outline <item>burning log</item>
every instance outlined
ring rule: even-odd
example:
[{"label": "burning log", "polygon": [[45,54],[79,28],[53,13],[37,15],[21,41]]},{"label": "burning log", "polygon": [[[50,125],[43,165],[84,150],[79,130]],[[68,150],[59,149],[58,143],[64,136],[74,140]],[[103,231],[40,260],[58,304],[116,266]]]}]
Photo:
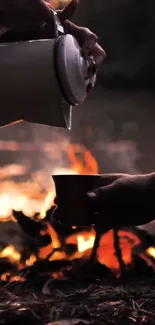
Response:
[{"label": "burning log", "polygon": [[[96,268],[103,277],[108,274],[111,276],[111,271],[115,277],[123,276],[127,273],[129,274],[136,266],[134,266],[136,256],[145,261],[146,265],[149,265],[151,269],[155,270],[155,260],[152,254],[153,248],[155,245],[155,241],[154,237],[139,229],[135,228],[126,228],[118,229],[117,232],[112,230],[103,234],[97,234],[97,245],[95,239],[95,232],[92,228],[88,229],[76,228],[70,229],[70,232],[61,234],[56,232],[52,224],[52,219],[43,219],[39,221],[31,220],[20,212],[14,214],[15,215],[26,235],[23,236],[23,248],[19,252],[12,246],[4,247],[0,253],[0,257],[7,258],[11,261],[16,261],[16,270],[27,272],[27,267],[29,273],[34,273],[30,270],[36,269],[40,270],[38,265],[44,265],[44,261],[45,261],[45,266],[49,265],[47,268],[46,273],[52,276],[57,277],[63,276],[75,277],[78,272],[75,270],[79,270],[82,277],[84,267],[90,270],[89,277],[91,270]],[[55,271],[55,267],[52,273],[52,268],[57,261],[60,269],[60,270]],[[5,268],[5,272],[10,272],[10,270]],[[66,268],[64,268],[64,261],[66,261]],[[63,267],[63,272],[61,271]]]},{"label": "burning log", "polygon": [[18,222],[18,223],[22,228],[25,233],[30,236],[34,237],[39,235],[42,228],[43,227],[41,223],[27,217],[20,211],[14,211],[13,209],[13,215]]},{"label": "burning log", "polygon": [[[95,242],[95,232],[93,228],[73,228],[67,233],[62,231],[60,236],[53,227],[50,210],[48,210],[48,217],[39,221],[31,220],[22,213],[15,213],[16,219],[20,224],[22,230],[30,240],[31,246],[24,238],[23,245],[28,245],[19,252],[12,247],[10,250],[6,247],[0,253],[0,257],[1,291],[3,296],[0,313],[1,319],[4,319],[4,323],[9,322],[11,318],[15,321],[24,321],[27,319],[37,325],[41,323],[47,324],[51,322],[60,321],[60,325],[65,317],[69,322],[75,318],[90,323],[90,313],[91,315],[91,324],[104,323],[109,317],[114,325],[123,322],[130,325],[134,322],[144,324],[154,324],[155,319],[154,298],[154,291],[150,294],[150,289],[154,284],[154,270],[155,260],[153,256],[155,249],[155,238],[147,233],[146,231],[135,228],[123,228],[116,231],[112,230],[104,234],[99,234],[98,241],[95,250],[97,259],[95,264],[90,268],[92,249]],[[122,288],[122,267],[120,261],[121,257],[126,269],[127,282]],[[46,242],[46,236],[50,236],[50,243]],[[10,258],[16,262],[9,262]],[[36,250],[35,256],[31,253]],[[7,289],[2,287],[7,284]],[[38,258],[41,253],[42,257]],[[32,229],[28,228],[32,225]],[[40,245],[38,245],[40,237]]]}]

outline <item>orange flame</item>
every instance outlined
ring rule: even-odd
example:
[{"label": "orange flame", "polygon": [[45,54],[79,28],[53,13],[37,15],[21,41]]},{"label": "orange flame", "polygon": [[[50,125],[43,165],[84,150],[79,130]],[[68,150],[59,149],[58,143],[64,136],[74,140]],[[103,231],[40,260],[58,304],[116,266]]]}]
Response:
[{"label": "orange flame", "polygon": [[80,174],[97,174],[98,172],[98,165],[95,159],[88,150],[86,150],[83,146],[76,144],[74,145],[72,145],[68,146],[68,154],[71,164],[71,168],[76,171]]}]

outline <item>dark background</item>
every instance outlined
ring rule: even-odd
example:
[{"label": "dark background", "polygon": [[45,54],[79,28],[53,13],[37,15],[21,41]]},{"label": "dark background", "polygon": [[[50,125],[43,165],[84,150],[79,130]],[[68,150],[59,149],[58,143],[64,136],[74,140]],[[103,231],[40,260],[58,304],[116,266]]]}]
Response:
[{"label": "dark background", "polygon": [[76,21],[81,25],[86,25],[98,35],[101,45],[105,48],[107,55],[106,61],[100,73],[100,82],[104,87],[123,88],[140,88],[154,89],[155,69],[154,63],[155,51],[155,17],[154,12],[155,8],[155,4],[153,0],[118,0],[114,1],[110,0],[81,0],[77,14]]},{"label": "dark background", "polygon": [[[33,142],[37,145],[40,146],[40,142],[48,140],[58,144],[56,150],[61,151],[65,150],[62,143],[79,143],[84,145],[89,148],[99,163],[100,172],[130,172],[128,173],[150,172],[155,169],[155,99],[154,90],[155,68],[154,62],[155,54],[155,2],[150,0],[81,0],[78,11],[74,20],[77,23],[88,27],[98,35],[101,46],[103,46],[107,54],[106,59],[99,73],[98,80],[96,88],[83,105],[74,109],[73,118],[73,127],[71,131],[38,125],[23,123],[8,127],[0,130],[0,139]],[[39,151],[32,152],[24,151],[13,152],[1,151],[1,165],[8,163],[23,163],[28,161],[34,169],[43,168],[48,175],[52,173],[53,168],[57,166],[57,162],[51,158],[56,152],[51,152],[50,157],[40,150],[39,146]],[[67,164],[65,160],[60,157],[58,166],[63,167]]]}]

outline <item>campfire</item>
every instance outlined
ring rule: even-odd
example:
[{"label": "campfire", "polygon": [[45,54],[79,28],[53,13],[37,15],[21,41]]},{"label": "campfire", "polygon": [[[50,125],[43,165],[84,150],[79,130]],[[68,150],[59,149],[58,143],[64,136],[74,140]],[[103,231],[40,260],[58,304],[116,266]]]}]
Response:
[{"label": "campfire", "polygon": [[[73,144],[63,143],[61,154],[55,144],[49,142],[38,144],[28,142],[0,141],[0,150],[10,152],[10,150],[15,154],[23,151],[35,153],[39,150],[47,155],[53,152],[54,167],[47,177],[47,171],[40,169],[35,170],[27,163],[5,165],[0,168],[0,277],[1,305],[0,316],[8,325],[12,319],[21,323],[28,319],[32,323],[37,325],[50,323],[60,325],[65,318],[65,325],[76,324],[95,324],[106,323],[107,319],[111,319],[113,324],[117,324],[118,318],[130,324],[140,321],[144,324],[154,324],[154,294],[152,290],[154,283],[155,261],[155,237],[144,230],[135,227],[131,228],[113,229],[105,233],[97,233],[92,225],[65,227],[56,223],[54,217],[57,206],[56,190],[53,175],[72,175],[71,177],[90,177],[99,173],[99,169],[96,159],[87,148],[79,144]],[[63,161],[63,168],[57,163]],[[81,211],[83,217],[86,211]],[[90,322],[90,316],[94,322]]]},{"label": "campfire", "polygon": [[[83,270],[90,269],[90,277],[92,268],[99,272],[100,277],[108,276],[116,278],[120,278],[127,274],[134,273],[141,261],[145,270],[155,272],[155,241],[153,236],[149,235],[146,231],[136,228],[111,230],[103,234],[98,235],[92,226],[88,227],[73,227],[67,230],[59,229],[57,225],[53,222],[52,216],[56,205],[55,200],[55,190],[53,182],[47,193],[37,182],[37,172],[30,182],[15,182],[16,177],[23,177],[27,170],[25,166],[21,165],[9,165],[0,168],[0,215],[1,227],[8,225],[8,229],[15,232],[15,236],[21,236],[21,245],[5,243],[5,236],[1,239],[0,262],[0,272],[1,280],[5,282],[26,281],[30,277],[31,279],[36,272],[41,276],[47,276],[54,279],[66,279],[78,276],[86,276]],[[78,144],[67,145],[66,153],[70,167],[65,169],[60,168],[55,170],[57,174],[72,174],[89,175],[98,173],[98,166],[96,160],[88,149]],[[2,143],[1,141],[0,146],[3,150],[8,148],[13,151],[19,151],[21,146],[27,150],[35,150],[34,144],[19,144],[14,142]],[[51,149],[51,144],[47,143],[43,147],[46,152]],[[36,176],[36,183],[34,180]]]}]

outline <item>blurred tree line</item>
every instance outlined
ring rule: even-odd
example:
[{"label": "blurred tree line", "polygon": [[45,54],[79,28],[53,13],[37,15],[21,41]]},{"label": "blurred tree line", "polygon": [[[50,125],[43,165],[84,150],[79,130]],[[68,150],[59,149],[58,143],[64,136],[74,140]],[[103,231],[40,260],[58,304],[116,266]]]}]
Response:
[{"label": "blurred tree line", "polygon": [[154,62],[155,58],[155,0],[80,0],[78,10],[75,19],[76,23],[87,26],[98,35],[100,44],[106,50],[107,56],[100,72],[99,81],[105,87],[110,87],[145,88],[154,89],[155,73],[155,66]]}]

